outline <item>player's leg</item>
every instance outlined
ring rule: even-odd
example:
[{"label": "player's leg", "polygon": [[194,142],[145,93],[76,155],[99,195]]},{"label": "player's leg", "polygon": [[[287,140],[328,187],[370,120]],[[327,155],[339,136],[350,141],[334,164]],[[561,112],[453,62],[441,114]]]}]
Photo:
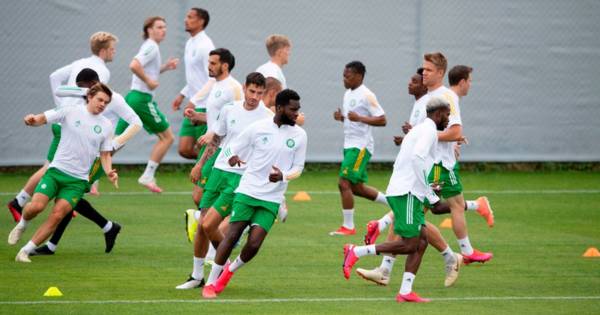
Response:
[{"label": "player's leg", "polygon": [[195,131],[196,126],[192,125],[190,121],[187,117],[184,117],[180,131],[179,135],[178,152],[181,157],[188,159],[196,159],[198,154],[197,150],[194,149],[195,144],[197,139],[195,136],[196,132]]},{"label": "player's leg", "polygon": [[429,299],[424,299],[419,296],[412,290],[412,286],[424,255],[428,242],[426,236],[426,228],[421,230],[421,234],[419,238],[419,243],[417,251],[407,256],[405,264],[405,270],[400,290],[396,298],[397,302],[429,302]]},{"label": "player's leg", "polygon": [[50,198],[45,194],[39,193],[35,193],[31,201],[25,205],[22,216],[17,224],[9,234],[8,239],[8,245],[15,245],[20,239],[22,235],[25,231],[30,221],[43,211],[49,202]]},{"label": "player's leg", "polygon": [[64,217],[57,226],[49,241],[46,242],[46,244],[38,247],[32,252],[31,251],[30,256],[39,255],[52,255],[54,254],[62,236],[67,227],[71,221],[73,217],[71,212]]},{"label": "player's leg", "polygon": [[[366,280],[371,281],[379,285],[387,285],[389,282],[392,269],[394,264],[396,260],[396,256],[391,254],[383,254],[382,260],[380,266],[370,270],[365,269],[361,268],[357,268],[357,272],[362,278]],[[394,233],[393,229],[389,229],[386,242],[398,241],[402,238]],[[366,245],[375,244],[373,243],[366,244]]]}]

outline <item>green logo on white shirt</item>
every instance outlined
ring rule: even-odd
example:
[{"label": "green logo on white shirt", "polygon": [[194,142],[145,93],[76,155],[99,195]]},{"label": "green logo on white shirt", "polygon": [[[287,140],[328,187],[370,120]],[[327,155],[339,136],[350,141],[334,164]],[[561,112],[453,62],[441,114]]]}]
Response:
[{"label": "green logo on white shirt", "polygon": [[81,125],[81,121],[79,120],[78,119],[75,123],[75,127],[79,127]]},{"label": "green logo on white shirt", "polygon": [[353,98],[350,102],[350,107],[354,107],[356,104],[356,100],[354,99]]},{"label": "green logo on white shirt", "polygon": [[102,128],[98,125],[95,125],[93,129],[95,133],[100,134],[102,132]]},{"label": "green logo on white shirt", "polygon": [[232,125],[236,123],[236,121],[237,120],[233,119],[230,121],[231,125]]},{"label": "green logo on white shirt", "polygon": [[215,95],[216,98],[220,97],[222,93],[222,91],[220,90],[218,90]]},{"label": "green logo on white shirt", "polygon": [[293,148],[295,146],[295,142],[294,140],[290,138],[290,140],[289,138],[286,142],[287,147],[289,148]]},{"label": "green logo on white shirt", "polygon": [[265,136],[265,137],[262,138],[262,140],[263,144],[267,144],[269,142],[269,138]]}]

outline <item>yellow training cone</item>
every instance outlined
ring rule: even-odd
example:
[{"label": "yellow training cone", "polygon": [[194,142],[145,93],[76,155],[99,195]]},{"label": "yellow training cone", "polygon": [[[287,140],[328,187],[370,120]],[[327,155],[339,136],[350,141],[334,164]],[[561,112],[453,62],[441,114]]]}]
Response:
[{"label": "yellow training cone", "polygon": [[591,247],[587,249],[582,256],[585,257],[600,257],[600,252],[597,248],[593,247]]},{"label": "yellow training cone", "polygon": [[44,296],[49,297],[58,297],[63,296],[62,292],[56,287],[51,287],[47,289],[47,290],[44,294]]},{"label": "yellow training cone", "polygon": [[294,201],[311,201],[311,197],[310,196],[307,192],[303,191],[300,191],[296,193],[293,198]]},{"label": "yellow training cone", "polygon": [[443,220],[439,226],[440,228],[444,228],[451,229],[452,227],[452,220],[449,218],[447,218]]}]

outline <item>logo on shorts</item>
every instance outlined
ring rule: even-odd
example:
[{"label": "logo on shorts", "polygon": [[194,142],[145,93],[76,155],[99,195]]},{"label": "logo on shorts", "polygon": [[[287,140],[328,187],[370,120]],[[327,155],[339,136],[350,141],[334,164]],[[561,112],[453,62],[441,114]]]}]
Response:
[{"label": "logo on shorts", "polygon": [[218,90],[215,95],[216,98],[218,98],[222,95],[222,91],[220,90]]},{"label": "logo on shorts", "polygon": [[350,102],[350,107],[352,107],[356,106],[356,100],[354,99],[353,98]]},{"label": "logo on shorts", "polygon": [[225,205],[221,207],[222,212],[223,211],[227,211],[228,207],[228,205]]},{"label": "logo on shorts", "polygon": [[95,133],[99,134],[103,131],[102,130],[101,126],[97,125],[95,125],[93,129]]},{"label": "logo on shorts", "polygon": [[294,140],[290,138],[291,139],[287,139],[286,144],[288,148],[293,148],[295,146],[295,142]]},{"label": "logo on shorts", "polygon": [[77,203],[78,199],[75,197],[73,197],[72,200],[73,203]]},{"label": "logo on shorts", "polygon": [[42,184],[41,187],[42,189],[46,189],[47,187],[47,185],[46,184]]}]

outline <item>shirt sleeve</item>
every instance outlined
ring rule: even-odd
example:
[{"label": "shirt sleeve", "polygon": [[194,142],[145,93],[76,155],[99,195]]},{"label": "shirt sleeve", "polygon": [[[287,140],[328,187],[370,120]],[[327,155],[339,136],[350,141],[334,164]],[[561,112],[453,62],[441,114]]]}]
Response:
[{"label": "shirt sleeve", "polygon": [[426,161],[432,146],[433,146],[437,137],[437,132],[433,132],[429,133],[426,137],[420,137],[419,141],[416,142],[411,160],[412,167],[415,174],[417,180],[425,189],[426,193],[426,197],[432,205],[439,201],[439,197],[434,193],[431,187],[428,182],[428,174],[425,160]]},{"label": "shirt sleeve", "polygon": [[50,81],[51,88],[56,106],[59,106],[60,102],[59,98],[55,94],[55,92],[60,85],[67,83],[72,70],[72,64],[68,65],[58,69],[51,73],[49,77]]},{"label": "shirt sleeve", "polygon": [[44,115],[48,124],[64,122],[65,118],[67,114],[70,110],[72,108],[66,107],[65,108],[53,109],[44,112]]},{"label": "shirt sleeve", "polygon": [[130,125],[143,126],[142,121],[132,108],[128,106],[124,98],[121,95],[114,93],[111,101],[109,105],[116,114]]},{"label": "shirt sleeve", "polygon": [[307,137],[304,131],[301,137],[297,148],[294,153],[294,159],[290,169],[285,171],[282,170],[283,178],[283,182],[288,182],[299,177],[302,174],[305,162],[306,156],[307,141]]},{"label": "shirt sleeve", "polygon": [[155,45],[146,45],[140,49],[140,52],[133,58],[138,60],[142,66],[144,66],[150,62],[152,60],[158,56],[159,51],[157,46]]},{"label": "shirt sleeve", "polygon": [[215,134],[222,137],[226,135],[227,133],[227,122],[230,110],[231,110],[232,106],[224,106],[220,112],[218,116],[218,118],[215,124],[215,131],[214,129]]},{"label": "shirt sleeve", "polygon": [[384,115],[385,113],[383,109],[378,102],[377,97],[373,94],[371,93],[366,95],[366,97],[368,104],[368,110],[371,115],[371,116],[376,117]]},{"label": "shirt sleeve", "polygon": [[223,152],[228,161],[232,156],[237,155],[243,160],[245,159],[244,153],[245,153],[249,150],[243,150],[249,148],[252,144],[254,137],[254,133],[257,128],[253,128],[254,123],[246,128],[234,139],[232,141]]},{"label": "shirt sleeve", "polygon": [[113,151],[113,142],[112,144],[113,133],[112,128],[108,127],[112,125],[110,123],[104,128],[108,128],[108,132],[106,132],[104,137],[100,146],[100,152],[109,152]]},{"label": "shirt sleeve", "polygon": [[451,92],[448,92],[443,95],[444,99],[449,102],[450,108],[450,114],[449,118],[448,127],[452,126],[453,125],[462,125],[461,115],[460,114],[459,99],[457,95]]},{"label": "shirt sleeve", "polygon": [[54,91],[54,95],[57,97],[83,97],[87,95],[88,89],[75,86],[61,85]]}]

